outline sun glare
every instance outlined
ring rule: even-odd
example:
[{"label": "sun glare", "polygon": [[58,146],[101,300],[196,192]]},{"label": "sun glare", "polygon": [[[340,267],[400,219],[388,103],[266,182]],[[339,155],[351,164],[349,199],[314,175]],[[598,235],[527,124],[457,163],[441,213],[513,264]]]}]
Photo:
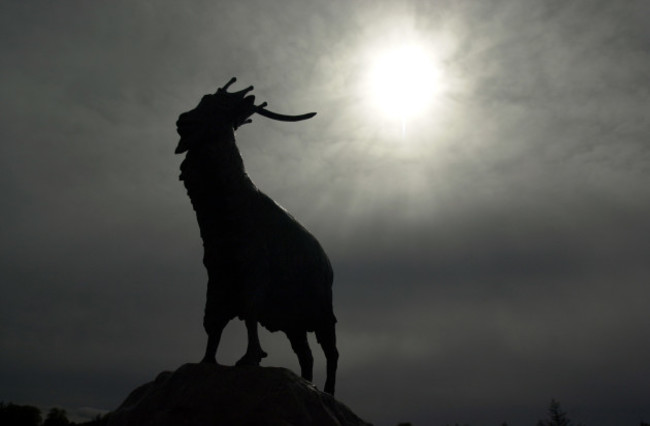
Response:
[{"label": "sun glare", "polygon": [[407,119],[421,114],[427,107],[431,103],[437,89],[438,74],[431,55],[421,47],[415,46],[403,46],[379,53],[373,63],[369,81],[372,101],[375,106],[389,116],[401,120],[403,124]]}]

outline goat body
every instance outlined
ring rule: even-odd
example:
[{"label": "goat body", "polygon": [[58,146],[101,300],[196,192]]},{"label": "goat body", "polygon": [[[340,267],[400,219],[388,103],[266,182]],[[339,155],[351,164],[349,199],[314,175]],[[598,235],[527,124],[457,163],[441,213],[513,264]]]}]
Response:
[{"label": "goat body", "polygon": [[314,332],[325,353],[328,365],[325,391],[333,394],[338,353],[336,348],[335,319],[332,304],[332,288],[333,274],[330,261],[316,238],[285,210],[257,188],[246,173],[240,153],[235,144],[234,131],[238,124],[228,112],[242,107],[243,95],[239,98],[213,99],[216,95],[206,95],[197,108],[179,116],[178,129],[187,154],[181,165],[181,176],[196,214],[204,249],[203,262],[208,272],[208,288],[203,327],[209,336],[204,362],[214,362],[222,330],[231,319],[238,317],[246,322],[248,337],[248,350],[238,364],[258,364],[266,354],[262,349],[257,334],[257,322],[271,331],[283,331],[288,337],[300,363],[302,376],[311,381],[313,360],[306,336],[306,332]]}]

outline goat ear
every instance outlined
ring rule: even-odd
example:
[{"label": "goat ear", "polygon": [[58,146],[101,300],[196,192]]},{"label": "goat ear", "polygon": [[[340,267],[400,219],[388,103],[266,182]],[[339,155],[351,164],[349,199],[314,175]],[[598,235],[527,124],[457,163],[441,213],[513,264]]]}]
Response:
[{"label": "goat ear", "polygon": [[186,152],[189,148],[188,144],[182,139],[181,139],[178,144],[175,150],[175,154],[180,154]]}]

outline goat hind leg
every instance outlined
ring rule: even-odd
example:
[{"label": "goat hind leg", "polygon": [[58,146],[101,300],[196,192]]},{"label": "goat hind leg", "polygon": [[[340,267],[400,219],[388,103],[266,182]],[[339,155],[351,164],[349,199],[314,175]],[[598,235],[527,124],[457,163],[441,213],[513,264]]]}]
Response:
[{"label": "goat hind leg", "polygon": [[336,345],[335,323],[331,323],[320,329],[316,330],[316,337],[324,352],[326,358],[327,368],[326,381],[324,391],[330,395],[334,395],[337,369],[339,354]]},{"label": "goat hind leg", "polygon": [[301,375],[305,380],[312,381],[313,377],[313,356],[307,339],[307,335],[306,331],[291,331],[285,333],[290,341],[293,350],[297,356],[301,369]]}]

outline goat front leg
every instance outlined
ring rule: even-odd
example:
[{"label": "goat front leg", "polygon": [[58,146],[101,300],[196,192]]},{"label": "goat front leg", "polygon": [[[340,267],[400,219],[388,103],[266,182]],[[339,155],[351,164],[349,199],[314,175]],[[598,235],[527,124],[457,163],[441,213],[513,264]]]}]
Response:
[{"label": "goat front leg", "polygon": [[267,357],[268,354],[262,349],[259,339],[257,326],[258,326],[257,320],[254,318],[247,318],[245,322],[247,330],[248,342],[247,350],[245,354],[236,364],[237,366],[246,365],[251,365],[258,366],[263,358]]},{"label": "goat front leg", "polygon": [[216,354],[221,338],[222,333],[224,329],[228,322],[226,319],[221,321],[214,321],[210,326],[206,326],[206,330],[208,334],[208,339],[205,354],[200,363],[211,363],[216,364]]},{"label": "goat front leg", "polygon": [[[206,302],[203,321],[203,326],[208,336],[208,340],[205,354],[201,362],[204,363],[216,363],[216,355],[223,331],[226,326],[229,322],[231,317],[224,313],[220,307],[219,302],[221,296],[219,283],[209,278],[207,288]],[[210,275],[211,268],[208,268],[208,274]],[[206,262],[206,265],[210,264]]]},{"label": "goat front leg", "polygon": [[[258,322],[259,314],[264,298],[266,283],[265,278],[269,273],[262,267],[255,265],[246,270],[248,275],[242,280],[242,285],[244,289],[245,299],[243,315],[247,331],[247,350],[243,357],[237,361],[236,366],[247,365],[259,366],[262,359],[267,357],[267,353],[262,349],[259,339],[258,332]],[[258,245],[252,245],[248,248],[260,257],[261,253],[257,253]]]}]

